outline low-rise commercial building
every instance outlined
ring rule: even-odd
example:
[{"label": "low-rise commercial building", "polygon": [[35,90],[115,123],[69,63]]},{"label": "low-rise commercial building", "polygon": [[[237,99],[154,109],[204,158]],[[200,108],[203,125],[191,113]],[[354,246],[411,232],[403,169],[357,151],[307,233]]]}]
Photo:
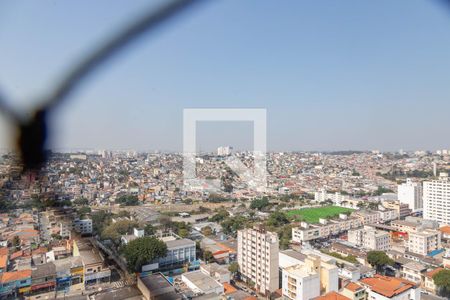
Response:
[{"label": "low-rise commercial building", "polygon": [[292,241],[296,243],[300,243],[317,239],[322,238],[326,238],[332,235],[336,235],[343,232],[360,227],[363,225],[362,219],[358,217],[348,216],[344,214],[340,214],[338,219],[333,219],[329,220],[321,219],[319,224],[311,224],[304,222],[302,222],[300,227],[296,227],[292,228]]},{"label": "low-rise commercial building", "polygon": [[213,294],[222,295],[224,292],[224,288],[222,284],[210,276],[199,270],[191,272],[185,273],[181,276],[182,280],[194,293],[199,294]]}]

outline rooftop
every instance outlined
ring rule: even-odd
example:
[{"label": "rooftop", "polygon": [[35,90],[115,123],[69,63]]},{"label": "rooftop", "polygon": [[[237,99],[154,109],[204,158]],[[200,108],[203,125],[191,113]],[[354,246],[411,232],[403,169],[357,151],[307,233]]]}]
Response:
[{"label": "rooftop", "polygon": [[445,269],[441,267],[440,267],[438,268],[437,268],[426,273],[425,274],[426,277],[431,278],[436,274]]},{"label": "rooftop", "polygon": [[321,296],[312,299],[315,300],[351,300],[351,299],[340,294],[334,291],[333,291]]},{"label": "rooftop", "polygon": [[32,275],[31,273],[32,279],[37,278],[45,277],[50,276],[55,276],[56,274],[56,267],[54,263],[53,262],[49,262],[49,263],[38,265],[32,271]]},{"label": "rooftop", "polygon": [[199,290],[206,291],[216,288],[221,286],[222,285],[209,276],[199,270],[197,271],[189,272],[182,275],[183,276],[188,280],[194,284]]},{"label": "rooftop", "polygon": [[420,272],[427,269],[425,268],[427,267],[417,262],[411,261],[403,265],[403,267],[409,269]]},{"label": "rooftop", "polygon": [[345,289],[347,289],[353,292],[356,292],[365,288],[362,287],[358,284],[354,282],[351,282],[349,283],[345,286]]},{"label": "rooftop", "polygon": [[84,265],[96,264],[101,263],[103,262],[103,258],[101,256],[98,252],[92,249],[90,250],[84,250],[80,251],[80,256],[82,259]]},{"label": "rooftop", "polygon": [[166,243],[168,249],[172,248],[183,247],[191,246],[195,246],[195,242],[189,239],[183,238],[185,239],[181,239],[168,241],[164,242]]},{"label": "rooftop", "polygon": [[304,254],[300,252],[290,249],[282,251],[279,252],[281,253],[288,256],[301,261],[304,261],[307,256],[307,255]]},{"label": "rooftop", "polygon": [[12,281],[23,280],[31,277],[31,270],[23,270],[19,271],[9,272],[0,273],[0,282],[3,283],[11,282]]},{"label": "rooftop", "polygon": [[176,294],[175,289],[169,282],[163,274],[157,273],[158,274],[153,274],[139,278],[151,294],[154,299],[166,299],[170,300],[175,299],[180,299],[180,295]]},{"label": "rooftop", "polygon": [[444,226],[439,229],[442,233],[446,234],[450,234],[450,227],[449,225],[445,225],[447,226]]},{"label": "rooftop", "polygon": [[383,296],[390,298],[401,294],[407,291],[412,288],[416,288],[416,284],[407,280],[401,278],[384,276],[378,275],[373,276],[375,277],[361,279],[360,282],[366,285],[374,292]]}]

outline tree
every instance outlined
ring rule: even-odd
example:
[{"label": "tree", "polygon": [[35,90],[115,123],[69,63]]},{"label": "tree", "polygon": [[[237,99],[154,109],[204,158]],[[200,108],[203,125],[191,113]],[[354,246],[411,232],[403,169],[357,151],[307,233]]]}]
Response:
[{"label": "tree", "polygon": [[208,263],[214,261],[214,257],[211,251],[210,251],[207,250],[203,252],[203,260]]},{"label": "tree", "polygon": [[371,267],[375,267],[378,273],[381,272],[382,268],[387,265],[391,265],[391,267],[394,263],[394,261],[386,255],[386,253],[382,251],[369,251],[367,255],[367,261],[373,266]]},{"label": "tree", "polygon": [[393,191],[391,189],[385,188],[381,186],[378,186],[378,188],[374,193],[374,195],[379,196],[385,193],[392,193]]},{"label": "tree", "polygon": [[229,265],[228,269],[231,273],[233,276],[238,273],[239,269],[239,264],[237,262],[233,262]]},{"label": "tree", "polygon": [[121,220],[114,223],[113,223],[104,228],[101,235],[102,239],[109,239],[118,244],[121,237],[123,235],[127,234],[131,232],[133,228],[138,226],[137,222],[128,220]]},{"label": "tree", "polygon": [[117,215],[119,217],[123,217],[121,218],[126,217],[128,217],[126,218],[130,217],[130,212],[126,210],[123,210],[119,211]]},{"label": "tree", "polygon": [[438,288],[438,291],[437,291],[439,295],[446,298],[446,299],[450,299],[450,270],[448,269],[444,269],[434,274],[432,278],[435,284]]},{"label": "tree", "polygon": [[255,209],[260,210],[260,211],[268,206],[269,206],[269,201],[267,197],[264,197],[260,199],[256,199],[251,202],[250,207],[251,209]]},{"label": "tree", "polygon": [[287,218],[286,214],[280,211],[275,211],[270,215],[268,220],[267,223],[269,226],[273,226],[277,227],[282,226],[288,223],[289,223],[289,219]]},{"label": "tree", "polygon": [[119,197],[114,201],[122,206],[135,206],[139,204],[139,200],[138,200],[137,196],[133,195],[123,195]]},{"label": "tree", "polygon": [[94,231],[100,234],[103,230],[110,222],[111,221],[111,217],[110,213],[109,213],[104,210],[101,210],[96,212],[91,215],[93,224],[93,227]]},{"label": "tree", "polygon": [[192,205],[193,201],[191,198],[186,198],[188,199],[184,199],[182,202],[187,205]]},{"label": "tree", "polygon": [[154,226],[150,225],[152,224],[146,224],[144,228],[144,232],[146,236],[150,236],[155,234],[155,230]]},{"label": "tree", "polygon": [[278,230],[278,234],[279,238],[280,249],[284,250],[289,248],[290,243],[292,239],[292,226],[289,224],[285,224],[287,225],[282,226],[280,230]]},{"label": "tree", "polygon": [[245,217],[241,216],[237,216],[233,217],[230,217],[225,219],[221,224],[224,233],[227,234],[232,234],[236,233],[237,230],[245,228],[244,227],[248,220]]},{"label": "tree", "polygon": [[75,199],[73,202],[73,204],[78,205],[87,205],[89,204],[89,200],[87,198],[82,197]]},{"label": "tree", "polygon": [[229,214],[226,210],[222,209],[210,218],[210,221],[215,222],[220,222],[224,220],[225,218],[229,216]]},{"label": "tree", "polygon": [[20,240],[19,236],[14,236],[12,241],[12,245],[17,249],[19,248],[21,244],[21,240]]},{"label": "tree", "polygon": [[83,216],[91,212],[91,208],[88,206],[84,206],[80,207],[77,211],[79,216]]},{"label": "tree", "polygon": [[201,233],[206,236],[208,236],[212,235],[213,232],[211,227],[210,226],[206,226],[201,229]]},{"label": "tree", "polygon": [[167,252],[167,248],[166,244],[162,241],[154,237],[142,237],[134,240],[127,244],[123,249],[123,254],[127,262],[128,268],[131,272],[141,272],[142,266],[146,264],[150,263],[156,259],[165,256]]},{"label": "tree", "polygon": [[180,237],[184,238],[188,237],[189,233],[189,231],[185,228],[180,228],[177,233]]},{"label": "tree", "polygon": [[208,196],[208,202],[215,203],[225,202],[229,201],[229,199],[217,194],[216,194],[213,193]]},{"label": "tree", "polygon": [[61,240],[62,238],[62,236],[58,234],[54,233],[50,235],[52,236],[51,237],[56,240]]}]

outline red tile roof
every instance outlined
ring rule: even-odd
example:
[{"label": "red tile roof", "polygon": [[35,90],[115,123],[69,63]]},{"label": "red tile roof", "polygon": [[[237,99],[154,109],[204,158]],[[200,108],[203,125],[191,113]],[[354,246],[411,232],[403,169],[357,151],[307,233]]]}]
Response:
[{"label": "red tile roof", "polygon": [[13,260],[19,257],[23,256],[24,252],[23,254],[23,250],[18,250],[20,251],[17,251],[11,254],[10,259]]},{"label": "red tile roof", "polygon": [[230,284],[225,282],[224,284],[223,282],[224,291],[225,295],[236,292],[238,290],[235,287]]},{"label": "red tile roof", "polygon": [[9,252],[8,248],[6,247],[1,247],[0,250],[0,255],[7,255]]},{"label": "red tile roof", "polygon": [[353,292],[356,292],[364,288],[362,287],[356,283],[352,282],[351,282],[345,286],[345,288]]},{"label": "red tile roof", "polygon": [[0,267],[1,269],[5,269],[7,266],[8,256],[6,255],[0,255]]},{"label": "red tile roof", "polygon": [[407,280],[400,278],[383,276],[379,275],[375,275],[374,277],[361,279],[360,282],[370,287],[372,291],[389,298],[401,294],[410,289],[415,287],[416,284]]},{"label": "red tile roof", "polygon": [[12,281],[23,280],[31,277],[31,270],[20,270],[22,271],[6,272],[2,273],[1,275],[0,282],[3,283],[11,282]]},{"label": "red tile roof", "polygon": [[436,274],[442,270],[444,270],[444,268],[440,267],[438,268],[437,268],[426,273],[425,272],[425,276],[431,278]]},{"label": "red tile roof", "polygon": [[351,299],[338,293],[334,291],[332,291],[322,296],[318,296],[320,297],[313,298],[313,300],[351,300]]},{"label": "red tile roof", "polygon": [[444,226],[439,229],[442,233],[449,234],[450,234],[450,227],[449,225],[445,225],[447,226]]}]

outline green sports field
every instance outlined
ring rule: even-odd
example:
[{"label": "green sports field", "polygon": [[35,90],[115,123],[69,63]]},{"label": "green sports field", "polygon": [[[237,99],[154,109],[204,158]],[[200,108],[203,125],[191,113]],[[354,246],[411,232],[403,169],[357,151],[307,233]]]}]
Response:
[{"label": "green sports field", "polygon": [[324,206],[322,207],[301,209],[288,211],[287,214],[290,216],[300,216],[302,221],[305,221],[311,223],[318,223],[320,218],[324,218],[337,216],[341,213],[350,212],[354,209],[345,208],[334,206]]}]

